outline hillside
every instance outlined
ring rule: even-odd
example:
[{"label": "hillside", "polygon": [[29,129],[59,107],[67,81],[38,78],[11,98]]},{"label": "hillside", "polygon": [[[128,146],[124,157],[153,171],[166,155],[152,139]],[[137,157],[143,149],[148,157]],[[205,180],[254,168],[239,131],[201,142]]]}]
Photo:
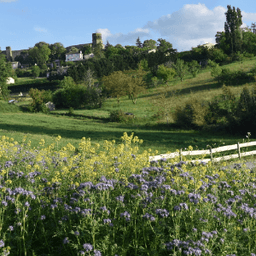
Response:
[{"label": "hillside", "polygon": [[[177,77],[166,86],[160,86],[156,88],[147,89],[147,93],[139,96],[137,104],[133,104],[127,97],[121,97],[120,108],[123,112],[132,112],[136,117],[127,124],[123,123],[109,122],[109,118],[110,112],[119,109],[116,99],[107,99],[101,109],[87,110],[83,109],[75,110],[73,115],[67,115],[68,109],[58,109],[52,112],[48,115],[41,113],[30,113],[24,112],[18,108],[18,106],[25,107],[30,103],[29,99],[26,101],[17,103],[15,107],[2,101],[1,102],[0,136],[5,135],[20,141],[23,134],[30,134],[31,142],[32,146],[37,147],[41,138],[45,139],[47,145],[52,144],[52,138],[59,135],[63,138],[59,143],[59,147],[63,147],[70,142],[77,147],[82,137],[91,138],[92,143],[98,142],[103,145],[104,140],[119,140],[125,130],[129,134],[132,132],[145,142],[140,147],[140,151],[149,148],[156,150],[160,153],[172,152],[180,148],[186,148],[190,145],[196,148],[202,149],[209,145],[216,147],[225,143],[227,145],[242,142],[246,135],[242,137],[218,132],[204,132],[190,129],[188,130],[177,128],[173,121],[172,114],[177,106],[184,105],[187,100],[193,97],[210,101],[213,97],[222,93],[222,84],[216,82],[211,76],[210,69],[203,69],[195,79],[190,75],[186,76],[182,83]],[[165,90],[167,94],[168,105],[170,106],[170,113],[168,116],[168,126],[166,123],[166,117],[157,116],[158,107],[152,103],[158,100]],[[254,66],[256,57],[243,61],[243,63],[239,62],[233,63],[223,66],[235,70],[248,70]],[[241,92],[244,85],[228,87],[238,96]],[[256,82],[250,82],[247,87],[252,87]]]}]

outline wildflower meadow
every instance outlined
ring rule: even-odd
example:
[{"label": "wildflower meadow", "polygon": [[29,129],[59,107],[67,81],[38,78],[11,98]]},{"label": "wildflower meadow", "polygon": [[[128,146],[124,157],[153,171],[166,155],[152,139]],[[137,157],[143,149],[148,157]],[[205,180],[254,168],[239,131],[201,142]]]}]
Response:
[{"label": "wildflower meadow", "polygon": [[34,256],[67,255],[107,255],[111,256],[136,255],[226,255],[251,256],[256,255],[256,169],[250,169],[242,162],[237,164],[232,168],[226,168],[227,162],[220,165],[199,161],[195,164],[182,162],[177,159],[165,159],[149,162],[149,156],[155,154],[149,149],[138,155],[139,145],[144,142],[136,136],[124,134],[121,142],[118,146],[114,141],[105,141],[102,150],[99,144],[92,145],[90,139],[82,138],[78,153],[70,143],[59,150],[58,146],[61,136],[47,148],[43,139],[37,149],[29,147],[31,143],[25,135],[21,144],[11,138],[2,136],[0,142],[0,255],[30,255]]}]

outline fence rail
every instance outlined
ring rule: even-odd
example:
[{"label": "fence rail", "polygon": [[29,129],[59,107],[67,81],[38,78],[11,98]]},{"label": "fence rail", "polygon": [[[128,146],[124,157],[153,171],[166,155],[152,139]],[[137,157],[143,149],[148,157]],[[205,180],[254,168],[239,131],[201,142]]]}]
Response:
[{"label": "fence rail", "polygon": [[[214,162],[218,162],[224,160],[234,159],[237,158],[241,159],[242,156],[256,155],[256,150],[251,151],[242,153],[240,151],[241,148],[245,147],[256,146],[256,141],[251,141],[253,142],[249,142],[240,144],[239,143],[231,145],[219,147],[213,149],[211,148],[207,150],[184,151],[183,152],[181,148],[178,152],[167,154],[163,154],[155,156],[151,156],[149,157],[149,161],[159,160],[163,158],[167,158],[166,159],[178,157],[180,158],[180,161],[182,161],[182,156],[191,156],[206,155],[210,155],[210,158],[198,160],[189,160],[186,162],[192,162],[203,161],[207,163],[210,161]],[[214,158],[212,154],[226,151],[230,151],[228,150],[237,150],[238,154],[233,154],[226,156],[218,157]]]}]

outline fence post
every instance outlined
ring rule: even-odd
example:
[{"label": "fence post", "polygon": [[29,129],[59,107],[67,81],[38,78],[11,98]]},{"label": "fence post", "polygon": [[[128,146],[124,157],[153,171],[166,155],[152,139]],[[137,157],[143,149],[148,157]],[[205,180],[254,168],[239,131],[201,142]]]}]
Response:
[{"label": "fence post", "polygon": [[237,146],[237,147],[239,158],[240,159],[241,159],[240,146],[238,141]]},{"label": "fence post", "polygon": [[180,150],[180,161],[182,161],[182,147]]},{"label": "fence post", "polygon": [[210,152],[211,162],[213,162],[212,149],[210,146]]}]

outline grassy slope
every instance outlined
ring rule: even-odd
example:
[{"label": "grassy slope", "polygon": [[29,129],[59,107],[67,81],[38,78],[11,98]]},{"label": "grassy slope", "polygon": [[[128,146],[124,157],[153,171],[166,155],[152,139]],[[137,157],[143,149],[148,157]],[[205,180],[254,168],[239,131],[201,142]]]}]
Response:
[{"label": "grassy slope", "polygon": [[[50,115],[29,113],[24,113],[18,110],[18,105],[26,105],[30,101],[17,103],[17,106],[11,106],[4,102],[0,102],[1,111],[0,126],[0,136],[5,135],[13,138],[20,143],[24,134],[28,134],[31,141],[31,146],[37,148],[40,139],[45,139],[46,145],[50,145],[54,141],[53,138],[59,135],[63,138],[59,143],[59,149],[64,146],[69,142],[77,147],[82,137],[91,138],[92,143],[98,142],[102,145],[105,140],[116,140],[116,142],[121,142],[120,138],[126,131],[128,135],[132,132],[145,142],[140,147],[140,152],[146,149],[158,150],[158,154],[162,154],[168,151],[173,152],[177,149],[182,148],[186,148],[191,144],[194,148],[205,149],[209,144],[213,147],[224,145],[234,144],[238,142],[243,142],[243,138],[231,136],[227,134],[209,133],[204,133],[192,130],[176,130],[171,124],[168,128],[165,120],[155,121],[150,121],[150,117],[157,112],[157,107],[151,103],[159,97],[162,92],[167,89],[170,104],[173,112],[177,105],[185,103],[188,98],[194,96],[198,98],[210,100],[214,96],[222,93],[221,89],[222,85],[213,80],[209,70],[203,70],[195,79],[188,75],[182,83],[178,78],[169,83],[167,87],[160,87],[148,90],[147,94],[141,95],[135,105],[126,97],[122,97],[120,107],[124,112],[133,112],[135,116],[143,119],[140,124],[126,124],[112,123],[107,121],[110,111],[118,108],[117,104],[115,99],[108,99],[101,109],[93,110],[75,110],[73,117],[62,115],[69,110],[54,110]],[[239,62],[230,64],[225,66],[235,70],[244,69],[248,70],[255,65],[256,57],[251,60],[247,60],[242,64]],[[239,96],[243,86],[234,86],[231,90]],[[175,97],[170,96],[176,91]],[[249,88],[254,83],[249,83]]]}]

